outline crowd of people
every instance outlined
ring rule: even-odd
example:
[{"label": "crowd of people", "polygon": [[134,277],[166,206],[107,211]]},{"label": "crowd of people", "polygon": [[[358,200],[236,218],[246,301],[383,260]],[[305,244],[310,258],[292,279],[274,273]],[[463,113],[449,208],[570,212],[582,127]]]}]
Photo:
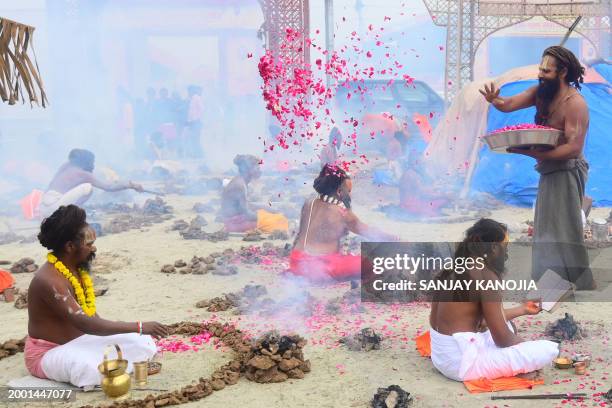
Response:
[{"label": "crowd of people", "polygon": [[136,154],[152,159],[203,158],[203,152],[201,138],[203,125],[204,107],[202,96],[202,86],[190,85],[187,89],[187,98],[182,97],[180,91],[174,91],[170,94],[168,88],[161,88],[157,90],[151,87],[147,88],[145,98],[130,98],[126,91],[120,89],[119,94],[121,109],[120,127],[125,139],[132,140]]}]

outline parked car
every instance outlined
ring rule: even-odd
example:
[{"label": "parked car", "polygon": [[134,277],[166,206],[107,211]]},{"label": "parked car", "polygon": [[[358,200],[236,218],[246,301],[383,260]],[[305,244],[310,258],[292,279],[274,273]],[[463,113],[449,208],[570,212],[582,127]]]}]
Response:
[{"label": "parked car", "polygon": [[[388,112],[401,121],[408,123],[408,129],[411,134],[418,134],[418,128],[413,121],[413,115],[417,113],[427,116],[432,128],[443,115],[445,106],[444,101],[436,92],[424,82],[415,80],[411,84],[403,80],[375,79],[368,79],[361,81],[350,81],[338,87],[336,93],[337,106],[350,113],[358,120],[369,114],[377,114]],[[430,113],[434,113],[433,117],[429,119]],[[350,91],[352,96],[347,96]]]}]

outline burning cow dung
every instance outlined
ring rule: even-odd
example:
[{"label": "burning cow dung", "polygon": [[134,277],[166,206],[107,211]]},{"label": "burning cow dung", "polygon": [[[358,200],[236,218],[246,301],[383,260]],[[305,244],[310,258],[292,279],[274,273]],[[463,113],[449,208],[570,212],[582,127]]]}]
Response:
[{"label": "burning cow dung", "polygon": [[258,304],[257,298],[268,293],[264,285],[253,285],[247,284],[240,292],[225,294],[222,296],[213,298],[209,300],[200,301],[196,303],[196,307],[201,308],[207,308],[207,311],[212,312],[225,311],[232,308],[237,308],[234,314],[239,314],[246,313]]},{"label": "burning cow dung", "polygon": [[196,308],[206,308],[210,312],[214,312],[225,311],[231,308],[238,306],[238,304],[234,301],[232,296],[228,295],[223,295],[225,296],[216,297],[209,300],[203,300],[196,303]]},{"label": "burning cow dung", "polygon": [[389,387],[383,388],[378,388],[377,392],[374,396],[371,402],[371,408],[407,408],[412,401],[412,396],[397,385],[390,385]]},{"label": "burning cow dung", "polygon": [[274,331],[266,334],[256,341],[252,347],[250,352],[246,357],[246,368],[245,377],[251,381],[261,383],[282,382],[288,379],[300,379],[311,370],[311,365],[310,361],[304,359],[303,348],[306,345],[307,341],[298,335],[285,335],[281,336],[278,332]]},{"label": "burning cow dung", "polygon": [[356,351],[363,351],[380,350],[380,344],[382,341],[382,336],[375,333],[373,329],[369,328],[364,328],[358,333],[352,336],[343,337],[339,342],[346,345],[349,350]]},{"label": "burning cow dung", "polygon": [[579,324],[575,322],[573,316],[565,312],[565,317],[556,321],[556,322],[547,325],[545,332],[546,335],[553,337],[559,340],[577,340],[581,339],[586,336],[585,330],[581,328]]}]

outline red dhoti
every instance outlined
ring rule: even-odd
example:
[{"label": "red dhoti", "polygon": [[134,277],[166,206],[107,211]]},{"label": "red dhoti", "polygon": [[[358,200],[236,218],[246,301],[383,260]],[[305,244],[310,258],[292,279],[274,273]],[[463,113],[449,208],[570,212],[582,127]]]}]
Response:
[{"label": "red dhoti", "polygon": [[310,280],[318,281],[331,280],[346,280],[360,277],[361,267],[361,257],[358,255],[344,255],[337,253],[321,255],[312,255],[302,251],[297,250],[293,250],[290,255],[290,272],[295,275],[302,276]]}]

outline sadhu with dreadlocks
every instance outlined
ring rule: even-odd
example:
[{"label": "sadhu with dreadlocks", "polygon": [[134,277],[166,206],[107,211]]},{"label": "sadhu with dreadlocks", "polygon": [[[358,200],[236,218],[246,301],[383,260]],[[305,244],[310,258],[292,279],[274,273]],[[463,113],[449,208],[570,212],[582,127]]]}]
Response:
[{"label": "sadhu with dreadlocks", "polygon": [[340,241],[349,231],[373,241],[399,241],[397,237],[365,224],[353,213],[351,206],[352,181],[348,174],[339,166],[327,163],[313,183],[317,196],[306,200],[302,209],[299,230],[290,257],[290,272],[315,281],[343,280],[359,277],[361,268],[361,257],[357,255],[346,255],[340,253]]},{"label": "sadhu with dreadlocks", "polygon": [[[432,363],[443,375],[457,381],[470,381],[484,378],[490,380],[502,377],[519,376],[536,379],[540,374],[539,370],[549,365],[559,352],[559,344],[546,340],[527,341],[518,336],[516,328],[511,321],[521,316],[538,314],[542,310],[540,302],[528,301],[516,307],[504,308],[502,291],[477,289],[476,281],[493,282],[503,280],[508,246],[508,232],[506,226],[494,220],[482,218],[467,230],[464,239],[457,247],[454,258],[475,259],[474,267],[463,270],[447,270],[435,278],[442,281],[463,281],[462,290],[437,291],[432,300],[430,319],[430,342]],[[480,266],[476,263],[478,259],[485,260]],[[420,337],[417,344],[426,339]],[[487,330],[481,331],[484,326]]]},{"label": "sadhu with dreadlocks", "polygon": [[595,286],[589,264],[587,251],[584,245],[582,214],[582,209],[589,166],[582,153],[589,124],[588,106],[579,91],[583,82],[584,69],[574,54],[562,46],[551,46],[544,51],[539,70],[539,84],[519,94],[508,97],[499,97],[499,90],[492,84],[480,91],[488,102],[503,112],[510,112],[532,106],[536,107],[535,123],[564,131],[557,147],[551,150],[509,148],[509,152],[530,156],[537,160],[536,169],[540,174],[534,221],[534,238],[532,275],[536,280],[548,269],[554,270],[564,278],[576,284],[579,289],[591,289]]}]

